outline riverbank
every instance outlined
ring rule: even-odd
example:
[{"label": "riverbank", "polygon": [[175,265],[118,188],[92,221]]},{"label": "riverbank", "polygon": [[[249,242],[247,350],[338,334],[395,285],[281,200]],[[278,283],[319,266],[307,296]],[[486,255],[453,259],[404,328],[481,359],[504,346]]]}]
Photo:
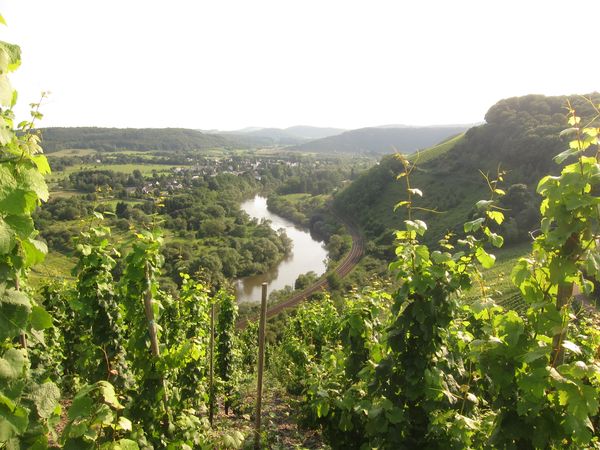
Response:
[{"label": "riverbank", "polygon": [[[345,226],[352,238],[352,246],[350,250],[334,269],[322,275],[317,282],[303,290],[294,294],[289,298],[268,308],[267,313],[267,318],[271,318],[287,310],[295,307],[300,303],[319,291],[323,291],[329,289],[329,284],[328,280],[331,274],[334,274],[341,279],[348,275],[364,255],[365,243],[364,237],[361,231],[352,223],[347,219],[343,221]],[[247,317],[239,320],[236,327],[240,329],[245,328],[248,322]],[[343,220],[341,217],[337,220]]]},{"label": "riverbank", "polygon": [[326,263],[328,253],[322,242],[314,238],[307,230],[303,229],[292,222],[270,211],[267,206],[267,199],[259,194],[251,199],[243,202],[240,206],[249,216],[259,221],[268,220],[272,229],[277,230],[283,229],[292,242],[292,251],[272,268],[262,274],[244,278],[236,281],[235,285],[237,298],[239,303],[260,301],[261,284],[266,281],[269,285],[269,291],[278,290],[288,286],[294,286],[295,281],[299,275],[312,271],[319,276],[326,272],[327,268]]}]

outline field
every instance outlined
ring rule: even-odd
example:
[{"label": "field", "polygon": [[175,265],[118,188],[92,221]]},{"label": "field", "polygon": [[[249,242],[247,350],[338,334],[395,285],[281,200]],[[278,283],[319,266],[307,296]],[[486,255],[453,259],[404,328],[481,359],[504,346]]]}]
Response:
[{"label": "field", "polygon": [[62,171],[52,172],[47,179],[48,183],[57,182],[69,176],[70,174],[85,170],[111,170],[115,172],[130,173],[137,169],[145,176],[150,175],[155,171],[159,173],[169,172],[172,169],[178,167],[186,167],[183,165],[155,164],[151,163],[147,164],[83,164],[71,166]]},{"label": "field", "polygon": [[50,160],[50,161],[54,158],[70,156],[87,156],[96,154],[98,150],[90,149],[65,149],[53,152],[47,154],[47,156]]},{"label": "field", "polygon": [[416,152],[410,155],[408,159],[418,165],[429,161],[434,159],[450,150],[455,144],[461,141],[464,137],[464,133],[462,133],[425,150]]},{"label": "field", "polygon": [[43,262],[32,268],[29,279],[32,285],[36,287],[52,280],[59,281],[73,280],[71,272],[75,264],[75,260],[58,252],[48,252]]}]

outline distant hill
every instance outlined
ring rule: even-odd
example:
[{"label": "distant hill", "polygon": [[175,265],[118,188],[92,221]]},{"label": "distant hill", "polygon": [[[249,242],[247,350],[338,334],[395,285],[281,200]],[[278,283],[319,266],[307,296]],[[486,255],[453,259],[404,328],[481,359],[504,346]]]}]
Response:
[{"label": "distant hill", "polygon": [[[539,225],[538,211],[539,199],[535,192],[538,180],[547,173],[557,173],[558,167],[551,159],[566,147],[566,142],[559,137],[560,130],[566,128],[565,105],[568,98],[583,117],[594,115],[587,102],[578,96],[547,97],[539,95],[505,99],[492,106],[485,117],[486,124],[470,128],[466,133],[410,157],[418,165],[411,177],[411,185],[423,191],[423,198],[417,199],[416,206],[439,210],[439,214],[421,211],[415,213],[416,218],[423,219],[428,225],[427,239],[431,242],[437,241],[448,231],[462,233],[462,225],[473,214],[475,201],[489,198],[489,192],[480,170],[494,177],[499,167],[508,172],[502,187],[507,193],[502,202],[507,218],[500,231],[504,234],[507,243],[529,239],[528,232]],[[394,205],[406,198],[404,180],[395,177],[402,171],[402,164],[392,154],[382,158],[379,164],[365,173],[337,195],[334,201],[337,209],[356,219],[382,252],[392,257],[393,230],[399,229],[405,217],[401,208],[394,212]],[[600,101],[600,95],[594,93],[596,101]]]},{"label": "distant hill", "polygon": [[309,142],[292,147],[291,150],[305,152],[328,153],[361,154],[380,155],[397,151],[404,153],[411,153],[419,149],[428,147],[442,140],[465,131],[468,126],[440,126],[438,127],[387,127],[381,128],[377,127],[360,129],[348,131],[335,136],[331,136]]},{"label": "distant hill", "polygon": [[138,150],[142,151],[153,150],[190,150],[229,147],[235,147],[239,145],[234,141],[218,135],[203,133],[195,130],[175,128],[156,129],[110,128],[84,127],[66,128],[41,128],[43,148],[48,152],[71,148],[94,149],[102,151],[127,150]]},{"label": "distant hill", "polygon": [[338,128],[316,127],[310,126],[294,126],[284,129],[288,132],[296,136],[306,139],[320,139],[341,134],[347,130],[342,129]]},{"label": "distant hill", "polygon": [[270,139],[272,145],[280,145],[282,146],[295,145],[306,141],[306,138],[301,137],[293,134],[284,129],[274,128],[265,128],[257,130],[251,131],[244,134],[246,136],[251,136],[257,138],[265,138]]},{"label": "distant hill", "polygon": [[228,131],[219,131],[211,130],[211,132],[222,135],[229,138],[233,136],[240,142],[245,142],[251,146],[288,146],[303,143],[309,140],[318,139],[339,134],[346,131],[342,129],[307,126],[294,126],[285,129],[277,128],[266,128],[248,127],[240,130]]}]

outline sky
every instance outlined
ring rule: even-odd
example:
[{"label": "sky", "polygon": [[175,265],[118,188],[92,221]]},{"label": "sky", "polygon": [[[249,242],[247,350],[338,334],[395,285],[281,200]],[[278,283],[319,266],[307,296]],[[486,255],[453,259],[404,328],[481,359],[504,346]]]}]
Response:
[{"label": "sky", "polygon": [[23,62],[10,80],[19,93],[18,118],[25,118],[29,103],[37,101],[42,90],[52,93],[41,109],[45,117],[39,126],[176,127],[230,130],[251,126],[280,127],[307,125],[352,128],[390,124],[423,125],[481,123],[487,110],[500,99],[533,93],[549,95],[582,94],[600,90],[597,22],[598,0],[473,0],[362,0],[100,0],[0,0],[0,11],[9,25],[0,29],[0,39],[21,45]]}]

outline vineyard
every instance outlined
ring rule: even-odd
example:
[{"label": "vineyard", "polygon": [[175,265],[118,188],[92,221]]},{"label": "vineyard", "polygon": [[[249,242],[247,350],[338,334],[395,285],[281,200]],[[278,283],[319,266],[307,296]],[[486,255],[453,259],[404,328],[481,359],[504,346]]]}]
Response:
[{"label": "vineyard", "polygon": [[[406,211],[404,225],[397,233],[396,259],[388,267],[396,283],[377,281],[346,294],[341,304],[324,295],[322,299],[304,302],[284,321],[283,331],[261,351],[257,321],[236,328],[238,313],[235,299],[225,286],[216,287],[198,274],[179,273],[181,283],[174,292],[161,289],[160,278],[165,261],[160,227],[154,223],[142,230],[128,230],[127,239],[116,243],[102,213],[94,212],[75,242],[76,263],[70,280],[55,280],[35,289],[27,282],[31,267],[42,264],[47,250],[31,215],[50,196],[45,179],[51,170],[33,126],[42,116],[39,103],[32,104],[32,120],[17,123],[13,111],[17,97],[7,78],[20,64],[20,47],[0,42],[0,449],[177,449],[276,448],[275,439],[259,426],[254,434],[252,424],[261,422],[252,405],[261,395],[249,402],[247,393],[263,375],[282,388],[285,402],[302,428],[323,437],[316,445],[344,449],[474,449],[599,448],[600,338],[596,313],[579,299],[593,296],[600,280],[600,193],[599,104],[589,98],[581,111],[568,104],[568,128],[562,133],[566,149],[555,157],[561,174],[542,178],[536,189],[542,199],[540,228],[529,253],[513,266],[510,279],[516,292],[496,303],[484,272],[495,265],[494,249],[501,248],[505,239],[497,232],[505,217],[499,202],[504,195],[502,173],[481,175],[490,195],[475,204],[475,213],[459,233],[449,234],[435,247],[424,244],[428,226],[419,216],[426,186],[413,186],[415,161],[397,155],[403,169],[396,177],[406,188],[406,198],[396,205]],[[339,269],[344,276],[365,249],[362,237],[355,232],[355,245]],[[297,306],[300,296],[276,308]]]}]

